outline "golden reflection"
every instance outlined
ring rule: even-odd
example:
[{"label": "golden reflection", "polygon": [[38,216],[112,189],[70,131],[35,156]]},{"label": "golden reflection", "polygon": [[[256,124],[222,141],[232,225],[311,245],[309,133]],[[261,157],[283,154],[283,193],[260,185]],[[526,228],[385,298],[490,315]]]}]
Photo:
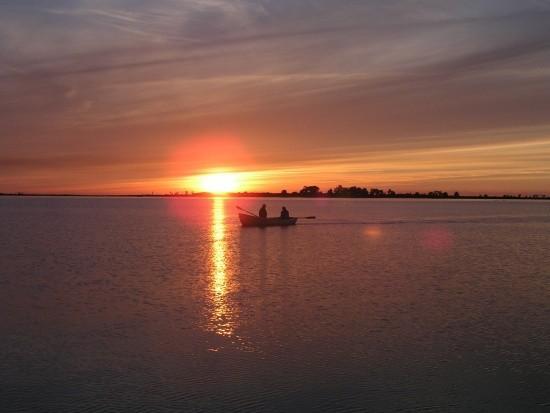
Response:
[{"label": "golden reflection", "polygon": [[211,232],[211,278],[209,287],[209,291],[212,307],[209,319],[210,321],[210,329],[222,336],[233,336],[235,327],[234,322],[234,317],[231,306],[228,302],[229,283],[228,262],[229,258],[228,247],[226,237],[224,198],[215,198],[213,201],[213,212]]},{"label": "golden reflection", "polygon": [[367,236],[370,238],[378,238],[382,235],[382,231],[380,227],[376,226],[368,226],[365,230],[364,232],[366,236]]}]

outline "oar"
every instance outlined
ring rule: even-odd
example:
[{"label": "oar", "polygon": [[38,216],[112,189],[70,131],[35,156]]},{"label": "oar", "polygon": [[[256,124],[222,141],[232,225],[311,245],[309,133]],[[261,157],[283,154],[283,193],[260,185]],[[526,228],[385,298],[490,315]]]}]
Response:
[{"label": "oar", "polygon": [[316,216],[307,216],[303,217],[293,217],[291,218],[306,219],[316,219]]},{"label": "oar", "polygon": [[252,216],[258,217],[258,215],[252,212],[238,206],[235,207],[240,210],[248,213],[249,214],[254,215]]}]

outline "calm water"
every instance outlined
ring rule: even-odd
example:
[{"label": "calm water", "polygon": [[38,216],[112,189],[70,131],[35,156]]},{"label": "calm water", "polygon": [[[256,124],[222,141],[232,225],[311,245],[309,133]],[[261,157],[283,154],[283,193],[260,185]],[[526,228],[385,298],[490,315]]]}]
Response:
[{"label": "calm water", "polygon": [[266,200],[273,214],[285,203],[294,215],[317,215],[319,219],[289,228],[239,228],[235,205],[257,209],[260,199],[5,198],[0,198],[0,411],[74,412],[325,411],[458,411],[533,412],[550,410],[550,202],[510,201],[322,200]]}]

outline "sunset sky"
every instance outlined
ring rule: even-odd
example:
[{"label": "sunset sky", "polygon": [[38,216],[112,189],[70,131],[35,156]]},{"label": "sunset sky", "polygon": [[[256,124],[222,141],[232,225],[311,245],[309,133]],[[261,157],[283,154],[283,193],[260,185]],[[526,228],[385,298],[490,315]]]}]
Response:
[{"label": "sunset sky", "polygon": [[235,172],[239,178],[239,190],[296,190],[305,185],[318,185],[324,190],[339,184],[389,188],[399,191],[459,191],[466,194],[550,193],[550,1],[541,0],[411,1],[281,0],[56,0],[0,0],[0,192],[141,193],[198,190],[196,175],[212,172]]}]

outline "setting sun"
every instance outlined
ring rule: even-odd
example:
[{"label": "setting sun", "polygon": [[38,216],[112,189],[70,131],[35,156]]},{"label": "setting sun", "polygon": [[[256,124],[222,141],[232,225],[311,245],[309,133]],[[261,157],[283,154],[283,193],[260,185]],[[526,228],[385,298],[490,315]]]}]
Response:
[{"label": "setting sun", "polygon": [[226,193],[231,192],[235,192],[239,186],[239,182],[238,175],[234,173],[214,173],[201,176],[199,180],[199,184],[202,191],[218,194]]}]

